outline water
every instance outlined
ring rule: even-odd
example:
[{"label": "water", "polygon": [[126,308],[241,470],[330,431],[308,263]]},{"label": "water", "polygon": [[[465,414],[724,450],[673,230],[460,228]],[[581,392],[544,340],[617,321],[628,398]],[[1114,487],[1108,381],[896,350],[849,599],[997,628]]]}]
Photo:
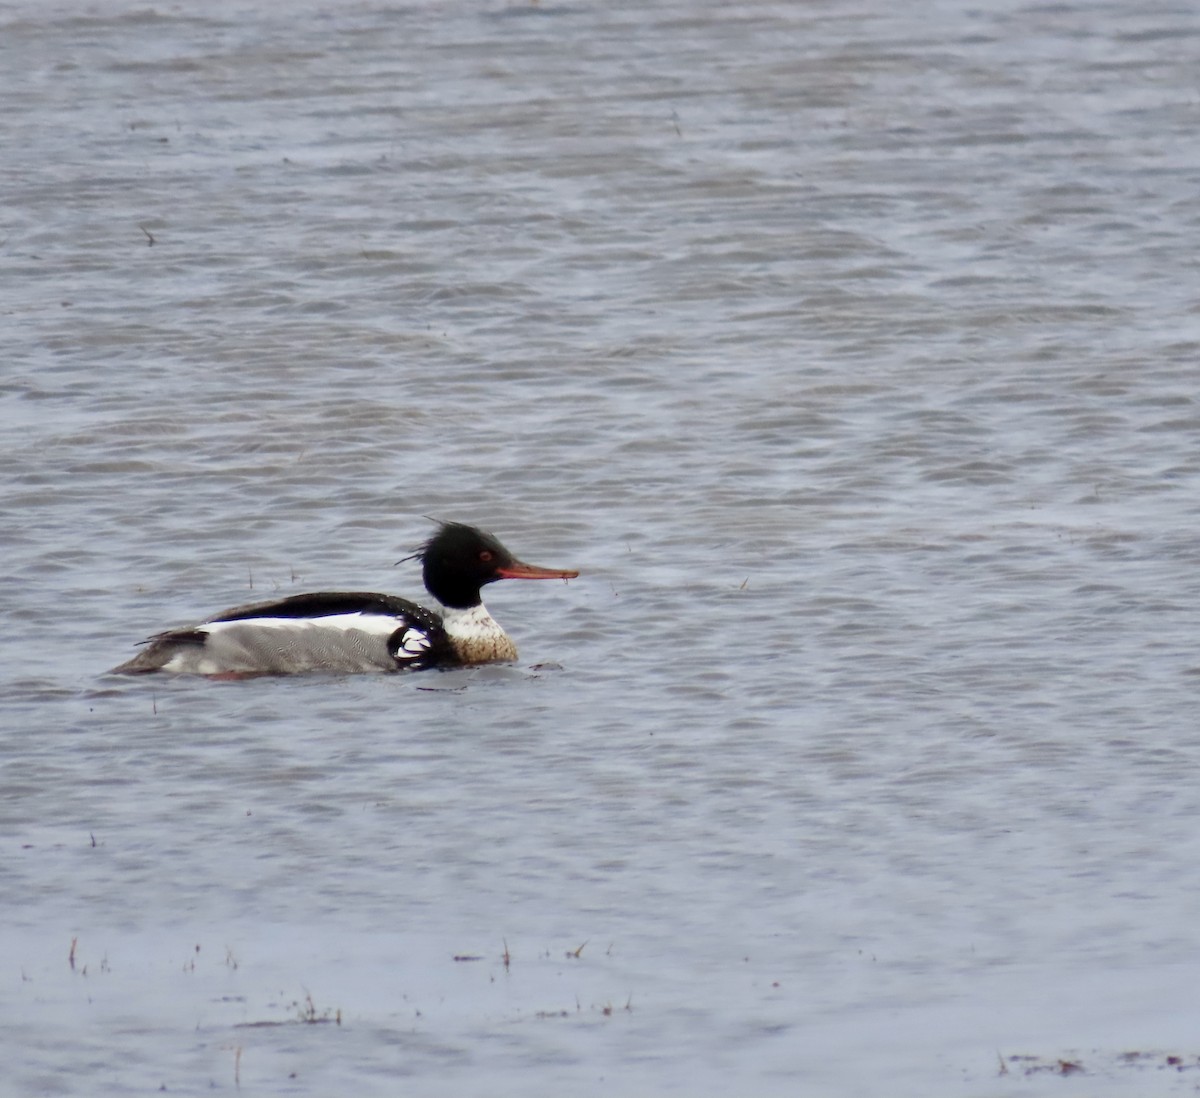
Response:
[{"label": "water", "polygon": [[[519,1094],[684,1093],[965,1095],[1179,1093],[1198,1081],[1199,578],[1196,228],[1199,14],[1184,4],[622,4],[208,4],[196,9],[59,1],[0,7],[3,162],[0,575],[0,835],[6,1094]],[[419,593],[413,566],[391,567],[430,529],[425,514],[484,524],[530,561],[583,570],[578,582],[492,587],[488,604],[522,647],[519,665],[420,676],[225,682],[105,677],[147,634],[252,598],[333,587]]]}]

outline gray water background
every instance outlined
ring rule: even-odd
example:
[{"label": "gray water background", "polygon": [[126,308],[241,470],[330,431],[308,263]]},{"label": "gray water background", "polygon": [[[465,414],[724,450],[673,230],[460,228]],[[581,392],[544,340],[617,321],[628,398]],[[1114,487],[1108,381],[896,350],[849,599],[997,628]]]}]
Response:
[{"label": "gray water background", "polygon": [[[1172,2],[1056,3],[375,3],[51,3],[0,4],[0,624],[0,1025],[6,1094],[494,1094],[1022,1095],[1192,1092],[1200,1053],[1198,515],[1200,336],[1200,8]],[[415,567],[391,565],[429,532],[428,515],[481,523],[532,562],[582,569],[578,582],[489,588],[489,605],[522,646],[519,665],[433,675],[228,682],[105,677],[147,634],[255,597],[338,587],[421,594]]]}]

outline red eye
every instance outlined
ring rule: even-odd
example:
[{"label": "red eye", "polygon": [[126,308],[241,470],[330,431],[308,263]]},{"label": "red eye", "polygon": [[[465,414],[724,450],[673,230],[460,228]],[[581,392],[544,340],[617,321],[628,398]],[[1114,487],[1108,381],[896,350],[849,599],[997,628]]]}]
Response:
[{"label": "red eye", "polygon": [[493,559],[493,555],[491,551],[484,549],[479,554],[479,560],[482,562],[489,562]]}]

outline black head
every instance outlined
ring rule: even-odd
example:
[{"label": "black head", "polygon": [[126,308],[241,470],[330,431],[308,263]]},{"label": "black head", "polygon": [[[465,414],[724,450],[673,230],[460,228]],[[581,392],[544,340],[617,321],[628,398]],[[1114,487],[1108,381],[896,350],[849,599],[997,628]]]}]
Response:
[{"label": "black head", "polygon": [[442,605],[465,610],[481,603],[480,590],[484,585],[505,578],[520,579],[575,578],[579,572],[572,570],[547,569],[520,562],[491,534],[461,523],[444,522],[418,553],[423,563],[423,575],[426,588]]}]

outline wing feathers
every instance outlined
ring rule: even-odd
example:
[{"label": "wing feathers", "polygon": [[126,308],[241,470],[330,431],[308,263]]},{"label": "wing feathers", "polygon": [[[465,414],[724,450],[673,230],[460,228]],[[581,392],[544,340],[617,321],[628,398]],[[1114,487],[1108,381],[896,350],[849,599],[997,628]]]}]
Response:
[{"label": "wing feathers", "polygon": [[203,674],[292,673],[319,670],[345,672],[414,670],[458,662],[439,615],[405,599],[374,593],[335,592],[294,596],[232,608],[193,628],[168,632],[152,638],[144,652],[114,670],[124,672],[179,671]]}]

